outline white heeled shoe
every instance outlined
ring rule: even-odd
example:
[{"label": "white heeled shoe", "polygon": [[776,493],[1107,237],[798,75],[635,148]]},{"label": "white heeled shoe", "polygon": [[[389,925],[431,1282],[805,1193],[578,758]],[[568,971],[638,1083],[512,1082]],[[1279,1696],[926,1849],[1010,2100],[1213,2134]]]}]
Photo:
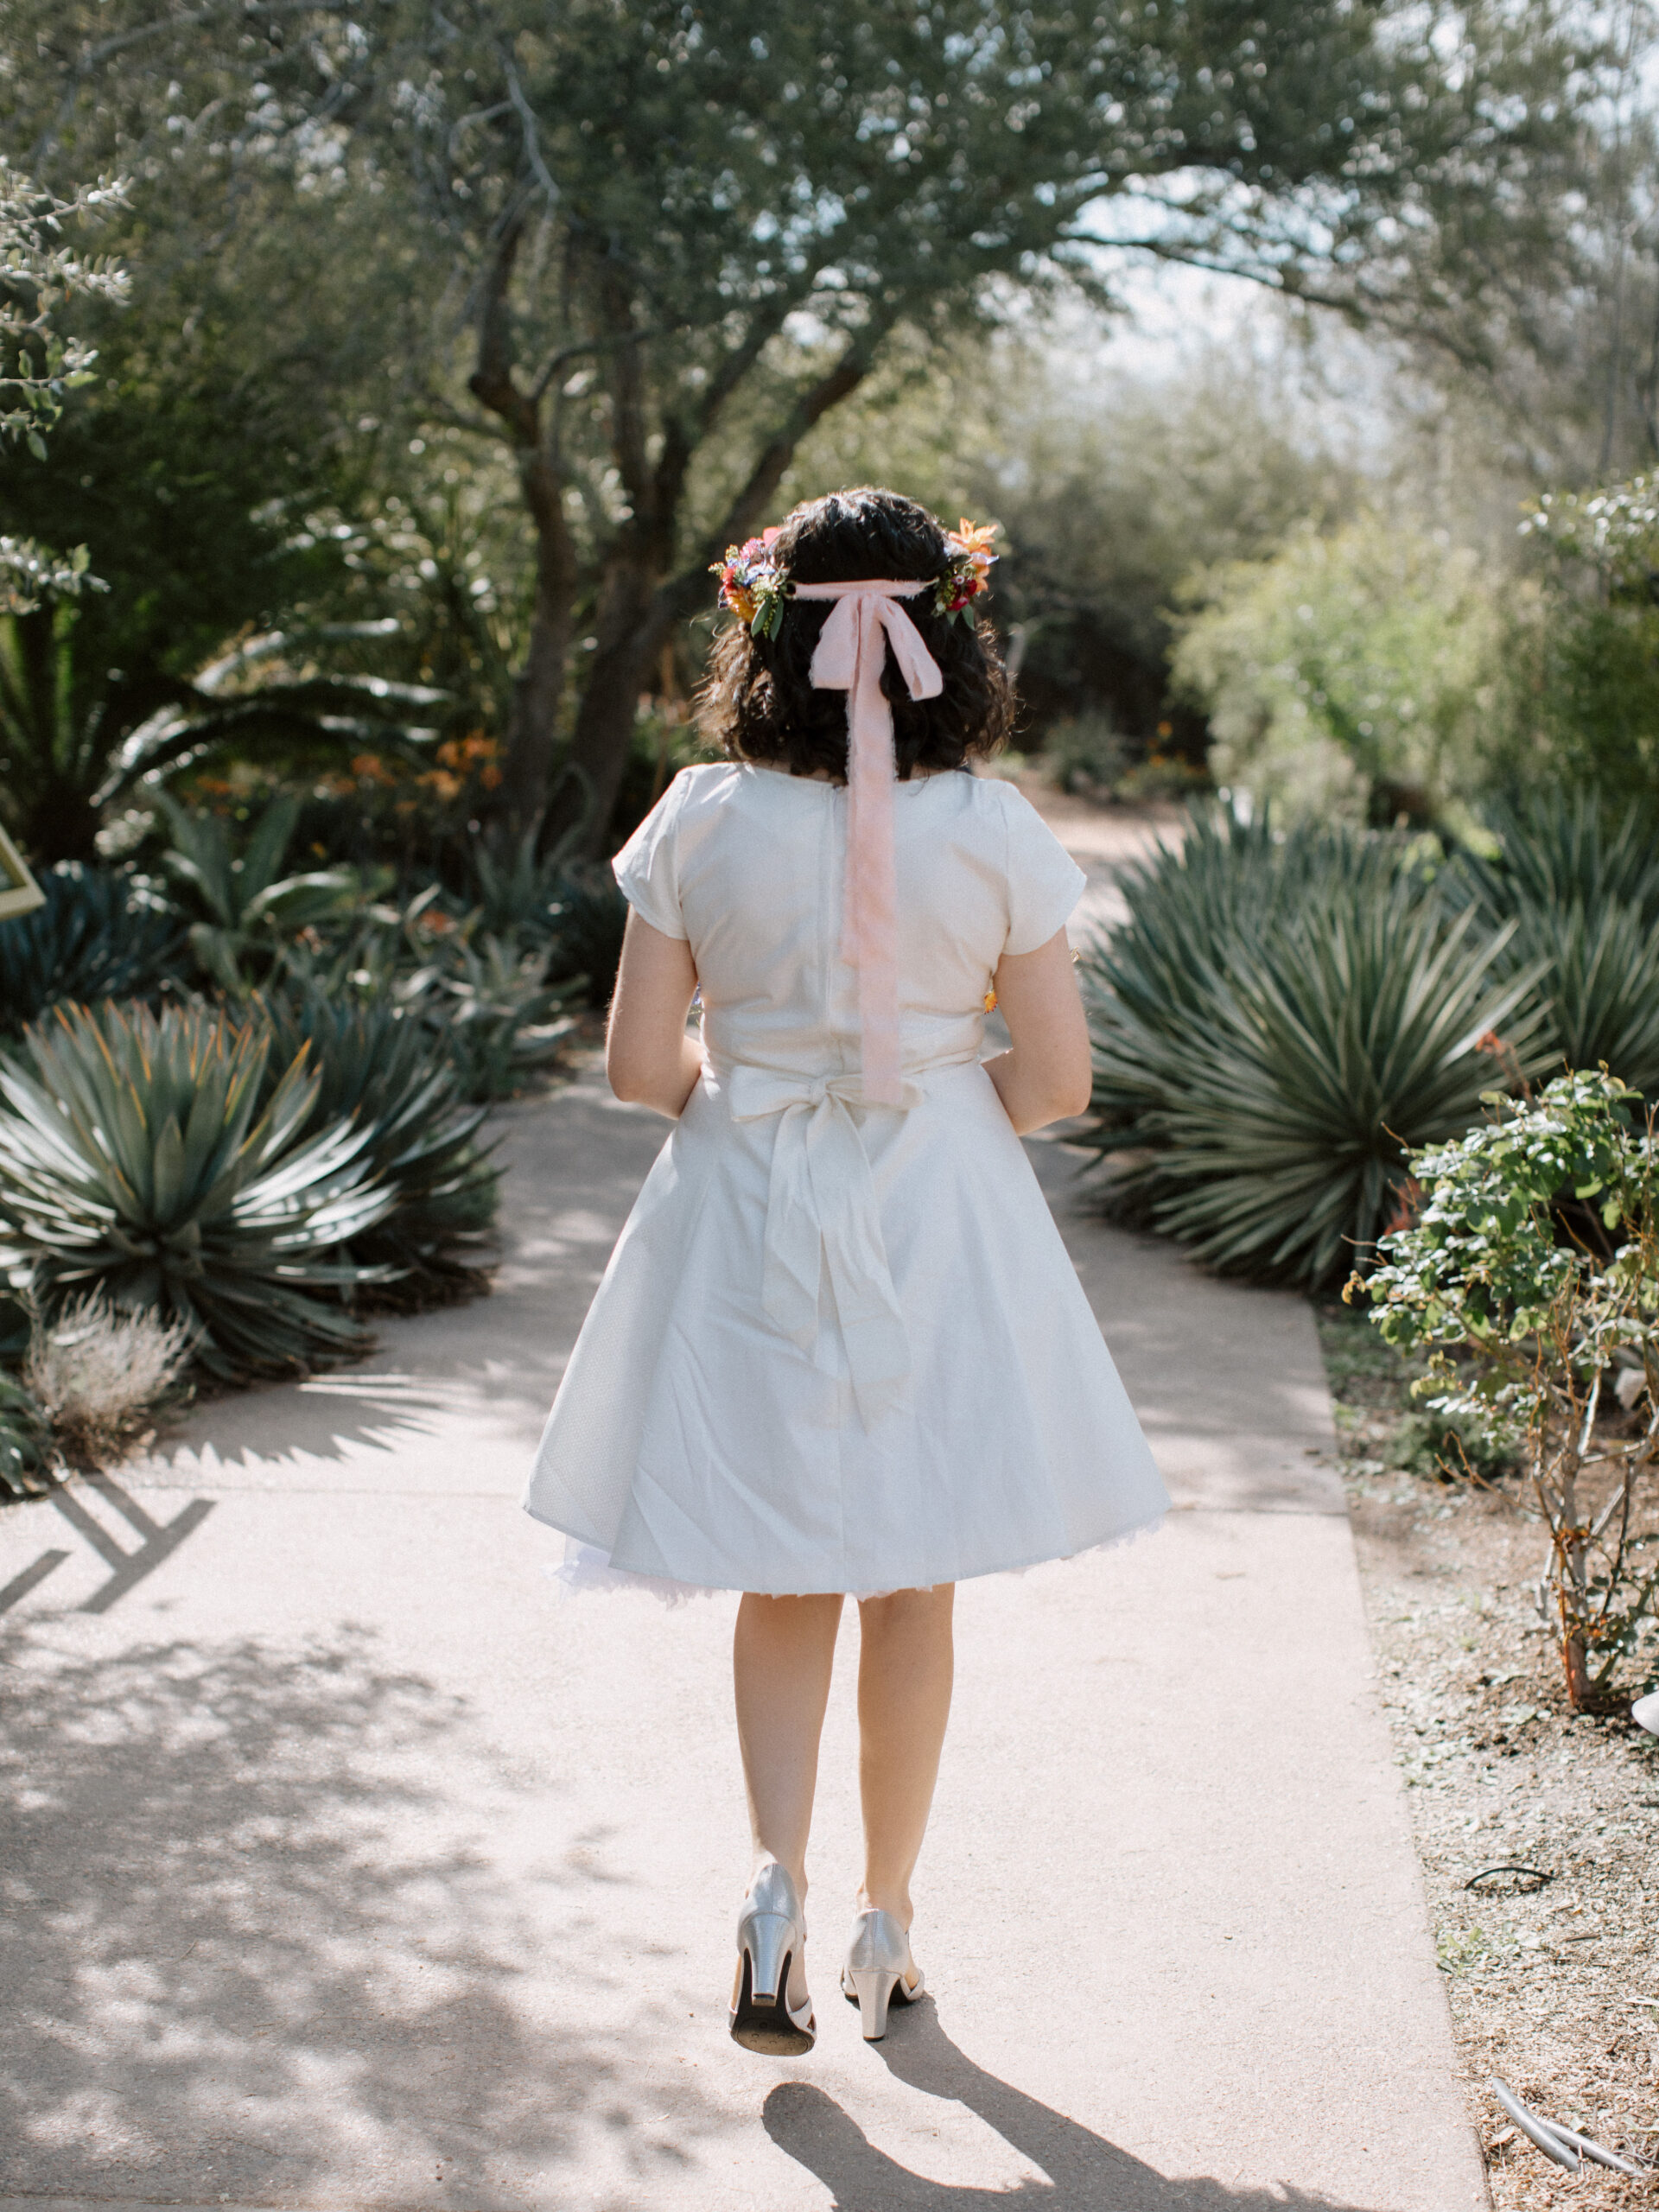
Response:
[{"label": "white heeled shoe", "polygon": [[739,1962],[729,2018],[730,2035],[744,2048],[768,2056],[799,2056],[814,2047],[816,2022],[810,1995],[798,2006],[789,2005],[789,1981],[793,1961],[804,1956],[805,1929],[793,1881],[784,1866],[772,1860],[760,1870],[746,1897],[737,1926]]},{"label": "white heeled shoe", "polygon": [[889,2003],[910,2004],[922,1994],[925,1980],[914,1963],[907,1935],[897,1919],[882,1910],[872,1908],[861,1912],[855,1921],[841,1978],[843,1994],[860,2007],[862,2037],[868,2042],[885,2037]]}]

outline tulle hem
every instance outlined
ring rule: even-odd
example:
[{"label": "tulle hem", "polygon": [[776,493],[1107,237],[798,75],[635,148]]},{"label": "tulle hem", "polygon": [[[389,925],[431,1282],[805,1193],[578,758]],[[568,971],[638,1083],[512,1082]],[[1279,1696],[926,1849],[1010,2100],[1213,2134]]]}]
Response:
[{"label": "tulle hem", "polygon": [[[670,1607],[678,1607],[695,1599],[729,1594],[731,1586],[699,1586],[613,1567],[608,1552],[572,1538],[567,1538],[563,1562],[543,1570],[568,1598],[597,1592],[645,1592]],[[1167,1516],[1161,1512],[1151,1519],[1073,1554],[1054,1555],[994,1570],[971,1579],[982,1580],[995,1575],[1021,1576],[1062,1559],[1073,1561],[1120,1548],[1157,1534]],[[859,1600],[895,1594],[895,1587],[839,1592]],[[769,1592],[773,1595],[826,1593]]]}]

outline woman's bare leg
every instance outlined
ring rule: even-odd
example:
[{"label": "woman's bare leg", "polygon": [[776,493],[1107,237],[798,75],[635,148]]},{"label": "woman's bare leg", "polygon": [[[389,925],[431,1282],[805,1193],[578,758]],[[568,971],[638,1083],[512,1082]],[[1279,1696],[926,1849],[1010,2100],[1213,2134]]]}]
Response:
[{"label": "woman's bare leg", "polygon": [[[734,1671],[738,1729],[748,1799],[756,1865],[774,1859],[788,1871],[804,1904],[806,1894],[805,1858],[815,1792],[819,1746],[842,1601],[840,1594],[772,1598],[746,1592],[739,1607],[734,1642]],[[791,2000],[798,2004],[804,1992],[804,1971],[798,1961],[791,1976]]]},{"label": "woman's bare leg", "polygon": [[861,1905],[887,1910],[907,1930],[912,1920],[909,1884],[926,1827],[950,1705],[954,1661],[952,1624],[954,1586],[947,1585],[860,1601],[861,1648],[858,1693],[861,1739],[860,1775],[865,1839],[865,1875],[860,1895]]}]

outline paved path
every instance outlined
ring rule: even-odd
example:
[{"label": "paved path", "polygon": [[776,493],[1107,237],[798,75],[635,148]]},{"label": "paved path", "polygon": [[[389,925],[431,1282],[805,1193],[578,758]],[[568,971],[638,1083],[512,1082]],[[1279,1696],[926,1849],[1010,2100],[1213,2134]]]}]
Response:
[{"label": "paved path", "polygon": [[938,1995],[867,2050],[831,1973],[857,1864],[849,1647],[829,1726],[811,1907],[820,2046],[798,2063],[753,2059],[725,2037],[723,2005],[746,1842],[726,1674],[731,1600],[562,1599],[544,1573],[556,1546],[516,1508],[526,1455],[619,1222],[662,1134],[592,1078],[506,1116],[512,1249],[493,1299],[388,1328],[382,1355],[343,1376],[204,1406],[163,1454],[113,1480],[0,1513],[0,1600],[8,1609],[0,2203],[592,2208],[607,2212],[1261,2212],[1288,2203],[1370,2212],[1474,2212],[1486,2199],[1459,2096],[1401,1796],[1377,1710],[1343,1502],[1321,1459],[1330,1418],[1308,1315],[1300,1302],[1208,1282],[1165,1249],[1065,1212],[1070,1154],[1033,1147],[1180,1509],[1150,1542],[963,1591],[960,1695],[920,1884],[918,1946]]}]

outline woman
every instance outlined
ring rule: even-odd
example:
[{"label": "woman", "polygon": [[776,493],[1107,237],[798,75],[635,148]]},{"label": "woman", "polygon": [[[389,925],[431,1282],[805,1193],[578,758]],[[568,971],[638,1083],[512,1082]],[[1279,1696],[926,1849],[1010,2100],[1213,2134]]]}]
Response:
[{"label": "woman", "polygon": [[[718,639],[702,714],[725,760],[682,772],[613,863],[632,908],[607,1042],[612,1088],[676,1123],[610,1260],[550,1414],[524,1503],[572,1540],[568,1580],[738,1590],[734,1685],[755,1860],[740,1922],[731,2032],[757,2051],[804,2052],[815,2039],[802,1910],[818,1746],[843,1598],[858,1598],[864,1876],[841,1980],[870,2040],[924,1986],[910,1950],[911,1879],[926,1827],[951,1697],[954,1583],[1090,1549],[1156,1522],[1167,1497],[1018,1139],[1088,1105],[1090,1046],[1064,928],[1084,880],[1024,798],[970,768],[1004,741],[1013,702],[990,631],[973,619],[991,563],[988,531],[946,532],[926,511],[890,492],[861,488],[808,504],[724,564],[721,600],[740,618]],[[981,1064],[984,1015],[1001,1008],[1013,1048]]]}]

